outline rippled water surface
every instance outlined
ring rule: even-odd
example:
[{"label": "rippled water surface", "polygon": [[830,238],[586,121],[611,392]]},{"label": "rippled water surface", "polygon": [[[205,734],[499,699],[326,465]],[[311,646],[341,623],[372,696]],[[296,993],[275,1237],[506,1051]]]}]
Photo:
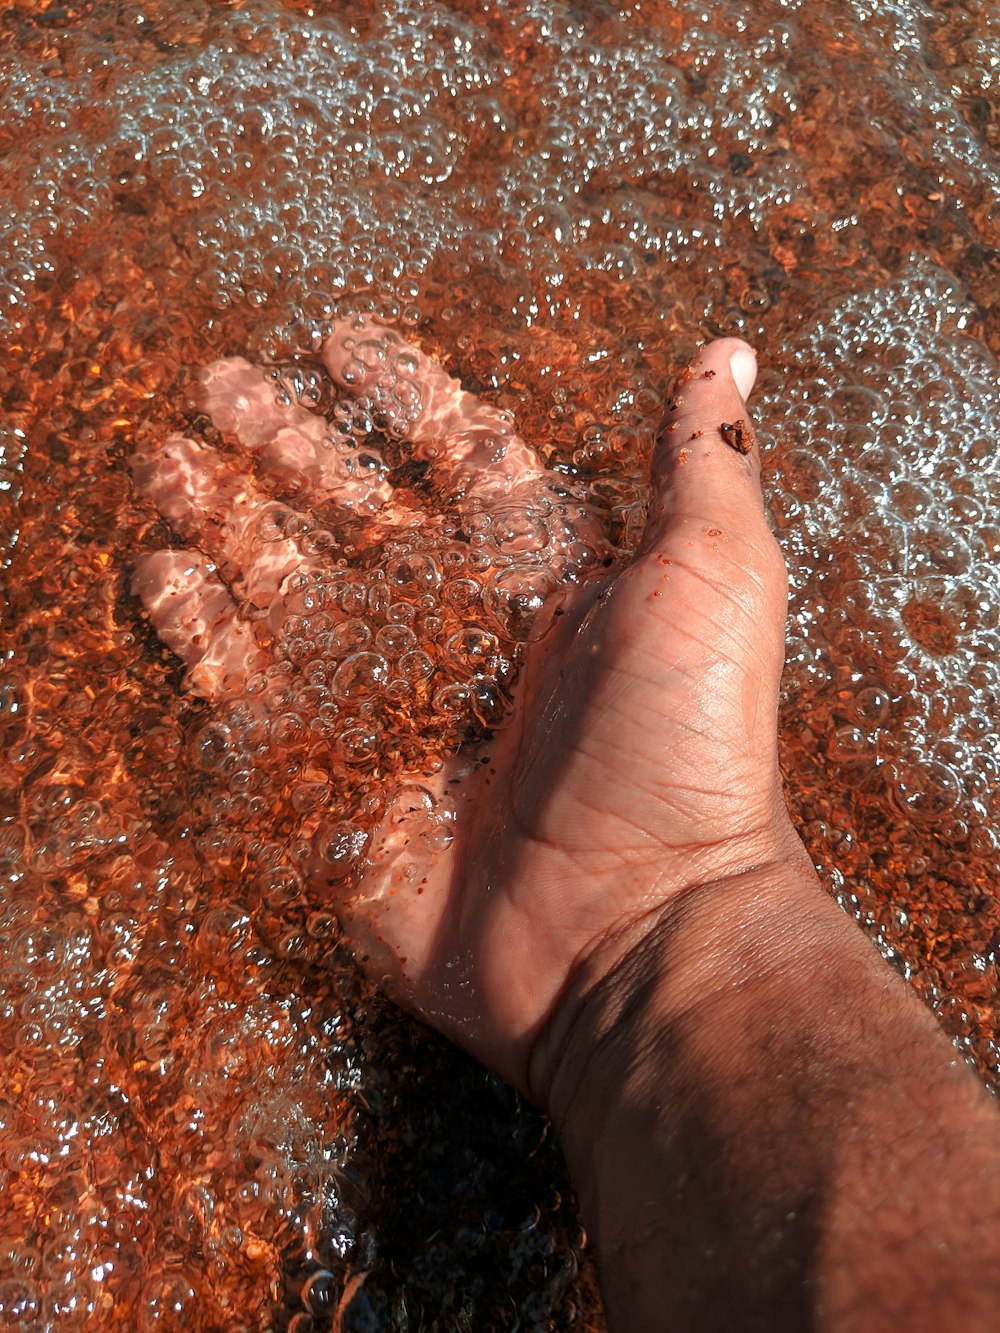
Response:
[{"label": "rippled water surface", "polygon": [[[611,541],[634,541],[657,410],[670,373],[705,335],[739,331],[759,347],[762,371],[756,398],[771,509],[793,572],[784,759],[793,810],[828,884],[938,1013],[989,1084],[1000,1083],[998,845],[1000,293],[1000,17],[991,3],[472,3],[0,2],[0,519],[4,581],[0,739],[0,1307],[4,1328],[49,1329],[600,1329],[602,1322],[571,1196],[545,1123],[497,1082],[371,995],[337,948],[334,916],[303,892],[283,805],[268,844],[251,767],[236,765],[129,591],[137,554],[172,542],[169,526],[132,491],[127,461],[139,443],[188,427],[191,371],[222,354],[280,366],[293,397],[321,395],[310,357],[338,317],[366,311],[404,330],[471,388],[510,413],[541,457],[598,507]],[[433,660],[451,624],[428,590],[387,592],[384,568],[345,555],[359,635],[406,624]],[[357,818],[378,783],[377,754],[353,754],[335,796]],[[362,402],[339,418],[360,448],[392,445]],[[387,473],[402,494],[419,479]]]}]

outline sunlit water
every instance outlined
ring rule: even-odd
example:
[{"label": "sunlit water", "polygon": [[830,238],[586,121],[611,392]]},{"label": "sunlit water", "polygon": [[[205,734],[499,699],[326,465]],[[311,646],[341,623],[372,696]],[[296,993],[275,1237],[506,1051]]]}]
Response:
[{"label": "sunlit water", "polygon": [[[326,1329],[339,1305],[344,1329],[588,1329],[602,1326],[568,1188],[543,1121],[482,1072],[370,996],[335,945],[335,918],[301,892],[282,842],[250,848],[254,793],[221,785],[202,745],[210,715],[152,633],[128,587],[138,553],[172,542],[170,529],[132,493],[127,462],[137,442],[184,426],[191,370],[222,354],[293,365],[344,315],[366,310],[398,325],[515,420],[546,461],[599,505],[613,541],[634,541],[659,403],[670,372],[705,334],[740,332],[758,345],[763,370],[754,403],[766,452],[768,498],[794,579],[783,753],[792,808],[828,884],[938,1012],[990,1084],[1000,1081],[997,1035],[1000,529],[997,525],[1000,315],[1000,18],[989,4],[564,4],[40,3],[0,1],[0,285],[4,579],[0,932],[0,1185],[0,1305],[4,1328]],[[386,615],[380,571],[357,562],[358,620]],[[446,625],[426,603],[415,628],[431,650]],[[379,425],[353,409],[342,416],[363,444]],[[307,399],[314,385],[306,356],[294,387]]]}]

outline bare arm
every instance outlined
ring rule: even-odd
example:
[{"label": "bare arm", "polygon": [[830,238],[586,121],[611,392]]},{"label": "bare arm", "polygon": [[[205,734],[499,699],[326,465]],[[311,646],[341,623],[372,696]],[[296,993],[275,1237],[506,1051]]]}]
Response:
[{"label": "bare arm", "polygon": [[665,911],[607,973],[599,954],[584,967],[565,1008],[536,1050],[533,1072],[555,1120],[596,1249],[611,1329],[644,1330],[825,1330],[858,1333],[994,1330],[1000,1305],[1000,1124],[992,1101],[927,1012],[821,889],[803,857],[690,892]]},{"label": "bare arm", "polygon": [[[490,613],[502,635],[485,635],[474,609],[464,630],[477,642],[522,639],[522,667],[509,717],[477,752],[464,746],[435,767],[415,748],[383,784],[386,806],[376,826],[326,827],[322,810],[298,829],[312,892],[333,900],[368,969],[404,1003],[541,1101],[552,1112],[593,1234],[612,1326],[621,1330],[824,1330],[828,1333],[978,1333],[1000,1327],[1000,1122],[989,1099],[925,1011],[820,888],[784,808],[776,749],[786,594],[784,564],[761,505],[759,458],[745,406],[756,368],[751,350],[734,339],[712,343],[677,382],[654,453],[649,521],[635,558],[605,568],[596,516],[541,464],[507,421],[389,329],[362,319],[336,329],[323,354],[337,388],[409,406],[398,433],[430,468],[452,507],[481,521],[495,511],[513,545],[486,577],[505,594]],[[217,429],[237,435],[228,454],[178,436],[136,462],[136,482],[192,549],[147,555],[135,583],[162,638],[188,667],[188,684],[218,708],[279,726],[260,773],[262,789],[295,758],[319,775],[343,765],[337,746],[310,725],[295,744],[282,735],[281,699],[254,691],[274,643],[299,626],[299,602],[323,594],[335,610],[341,570],[301,538],[312,522],[308,509],[268,538],[269,496],[254,483],[253,458],[306,501],[319,492],[375,552],[388,533],[415,569],[432,569],[440,534],[457,530],[399,505],[397,496],[361,482],[323,442],[330,430],[275,400],[267,378],[241,362],[225,362],[202,376]],[[439,679],[410,692],[432,722]],[[544,563],[523,536],[548,531]],[[378,712],[391,739],[395,704]],[[325,675],[340,679],[335,654]]]}]

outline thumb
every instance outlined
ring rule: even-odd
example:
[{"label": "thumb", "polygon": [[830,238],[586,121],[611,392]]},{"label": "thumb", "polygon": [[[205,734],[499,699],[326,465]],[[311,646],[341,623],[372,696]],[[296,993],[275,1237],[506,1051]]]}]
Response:
[{"label": "thumb", "polygon": [[756,356],[747,343],[728,337],[709,343],[680,375],[667,402],[654,453],[652,468],[652,494],[644,544],[653,547],[662,539],[665,529],[680,520],[696,520],[755,535],[766,526],[760,486],[760,456],[746,402],[756,377]]}]

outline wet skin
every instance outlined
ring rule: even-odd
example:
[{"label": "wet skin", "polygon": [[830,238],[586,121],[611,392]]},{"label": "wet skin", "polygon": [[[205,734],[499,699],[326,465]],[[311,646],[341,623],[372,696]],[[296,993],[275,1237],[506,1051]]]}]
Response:
[{"label": "wet skin", "polygon": [[[636,557],[604,578],[592,574],[604,547],[597,520],[581,503],[564,503],[563,523],[573,529],[561,575],[538,616],[552,627],[526,648],[513,717],[484,748],[452,757],[438,773],[412,773],[375,836],[363,880],[336,905],[372,972],[406,1003],[524,1088],[529,1052],[582,956],[691,886],[794,855],[777,766],[776,721],[785,599],[784,563],[763,516],[757,450],[743,456],[726,443],[722,426],[747,416],[728,364],[736,354],[750,383],[755,361],[746,345],[725,339],[710,346],[681,380],[659,438],[648,527]],[[333,501],[362,514],[379,534],[412,523],[413,513],[394,505],[389,487],[356,481],[318,441],[328,425],[314,414],[275,404],[273,385],[245,362],[227,362],[203,372],[195,400],[218,426],[238,432],[243,458],[177,436],[141,455],[134,467],[137,483],[197,550],[154,553],[141,562],[134,581],[163,639],[188,664],[190,688],[215,702],[237,700],[268,660],[253,633],[253,615],[281,621],[290,573],[308,560],[292,537],[253,546],[246,536],[272,502],[249,475],[251,461],[290,483],[304,476],[312,503]],[[346,392],[369,392],[392,358],[410,357],[415,398],[408,434],[415,456],[429,458],[437,483],[459,496],[459,508],[537,510],[557,480],[497,412],[388,330],[365,324],[336,328],[322,354],[334,381]],[[414,806],[413,788],[448,800],[448,847]],[[211,567],[214,561],[241,598],[240,608]]]},{"label": "wet skin", "polygon": [[[366,852],[365,871],[334,899],[367,969],[406,1004],[534,1096],[553,1116],[594,1242],[611,1328],[634,1330],[828,1329],[843,1333],[993,1329],[1000,1292],[1000,1138],[994,1106],[928,1014],[821,889],[784,806],[777,760],[777,711],[786,593],[783,559],[763,515],[756,450],[744,403],[754,376],[753,353],[736,339],[711,343],[677,382],[655,450],[649,518],[635,557],[604,572],[600,530],[584,505],[561,492],[511,426],[386,331],[367,326],[336,330],[323,359],[342,390],[370,390],[392,358],[407,356],[412,411],[400,432],[468,510],[545,508],[566,536],[554,581],[541,586],[529,561],[506,573],[510,616],[534,615],[509,720],[484,747],[402,775]],[[197,550],[147,556],[134,581],[163,640],[187,663],[189,686],[208,700],[266,710],[269,696],[248,689],[268,660],[258,625],[283,618],[303,552],[287,532],[263,544],[245,540],[268,502],[239,460],[177,438],[136,460],[137,484]],[[276,474],[304,473],[309,488],[368,512],[375,536],[412,523],[391,497],[327,470],[305,421],[256,423],[275,409],[247,366],[218,365],[203,379],[204,410],[225,416],[233,376],[242,385],[231,426]],[[359,335],[382,346],[367,368],[343,341]],[[319,891],[334,893],[322,856],[310,861]]]}]

